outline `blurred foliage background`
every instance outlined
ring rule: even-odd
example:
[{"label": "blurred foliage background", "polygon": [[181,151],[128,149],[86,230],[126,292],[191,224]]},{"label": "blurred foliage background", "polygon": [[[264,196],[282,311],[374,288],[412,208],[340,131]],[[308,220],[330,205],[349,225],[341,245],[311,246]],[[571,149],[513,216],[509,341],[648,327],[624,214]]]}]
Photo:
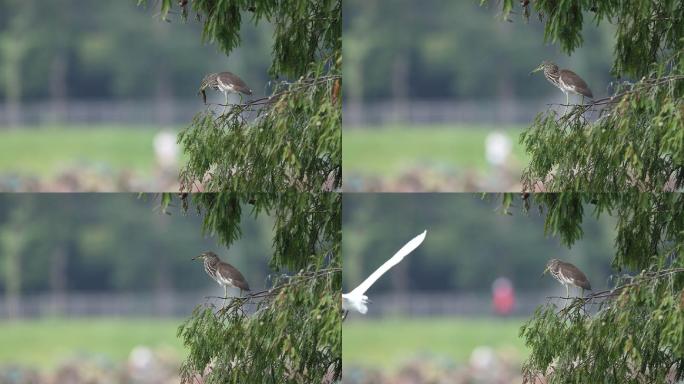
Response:
[{"label": "blurred foliage background", "polygon": [[[543,43],[543,24],[531,18],[528,25],[516,19],[506,23],[501,23],[498,7],[481,6],[477,1],[456,2],[444,0],[431,0],[419,3],[406,0],[369,2],[351,0],[345,2],[344,35],[345,64],[345,96],[352,101],[370,101],[405,98],[412,99],[479,99],[486,100],[510,98],[535,99],[553,93],[544,82],[532,81],[527,75],[544,59],[554,61],[579,73],[600,93],[610,80],[612,37],[614,32],[611,26],[597,28],[588,21],[584,27],[586,33],[584,46],[570,58],[562,54],[558,47]],[[373,33],[364,34],[372,29]]]},{"label": "blurred foliage background", "polygon": [[[168,22],[161,20],[155,8],[138,7],[137,1],[95,2],[81,0],[49,1],[25,0],[0,0],[0,143],[0,190],[10,191],[53,190],[160,190],[177,189],[178,164],[181,160],[179,151],[174,149],[176,132],[204,107],[197,93],[201,80],[207,73],[229,70],[240,75],[255,91],[255,97],[266,95],[268,89],[272,27],[266,23],[256,26],[245,16],[241,35],[242,45],[227,58],[214,46],[201,44],[201,24],[195,20],[182,24],[177,17],[170,17]],[[155,135],[161,131],[169,133],[175,137],[170,142],[154,143]],[[68,178],[77,179],[71,183],[64,182]]]},{"label": "blurred foliage background", "polygon": [[[199,23],[172,23],[154,19],[156,10],[137,6],[137,1],[105,2],[92,2],[80,0],[54,1],[25,1],[3,0],[3,12],[0,18],[5,52],[19,52],[19,69],[11,69],[20,73],[22,101],[56,100],[60,98],[109,100],[124,99],[145,100],[156,97],[173,97],[189,99],[196,94],[201,80],[208,71],[225,66],[237,73],[256,90],[260,90],[267,80],[269,27],[249,28],[248,20],[243,42],[250,49],[241,49],[227,60],[214,46],[198,44],[201,27]],[[17,91],[9,89],[11,81],[6,76],[0,83],[6,88],[0,99],[6,102],[9,93]],[[2,57],[4,71],[9,72],[11,55],[5,53]]]},{"label": "blurred foliage background", "polygon": [[527,75],[544,60],[554,61],[562,68],[570,68],[584,78],[598,97],[606,96],[612,88],[611,70],[615,28],[609,24],[594,26],[591,15],[586,15],[583,27],[584,45],[568,57],[557,47],[543,42],[543,24],[534,17],[526,24],[518,17],[511,17],[509,22],[503,22],[498,5],[481,6],[479,1],[430,0],[418,2],[407,0],[383,0],[371,2],[350,0],[344,2],[344,147],[343,152],[345,191],[395,191],[446,190],[451,191],[518,190],[521,171],[526,161],[517,142],[523,126],[530,124],[537,112],[545,110],[548,103],[564,102],[564,95],[548,83],[542,75]]},{"label": "blurred foliage background", "polygon": [[[223,289],[207,276],[201,263],[190,259],[203,251],[212,250],[239,269],[248,279],[252,289],[259,290],[268,286],[270,270],[268,264],[272,252],[273,220],[268,214],[255,219],[250,213],[250,206],[244,206],[241,224],[241,237],[227,250],[212,233],[202,234],[203,217],[191,205],[186,215],[176,206],[167,207],[167,215],[159,211],[159,199],[152,195],[120,194],[0,194],[0,377],[3,382],[30,382],[17,379],[48,372],[54,377],[74,371],[81,381],[68,382],[105,382],[105,378],[120,374],[122,382],[179,382],[178,369],[186,353],[176,333],[181,318],[189,316],[195,306],[202,303],[220,304],[222,300],[209,296],[223,296]],[[104,375],[88,381],[88,372]],[[135,375],[147,375],[145,380],[135,379]]]},{"label": "blurred foliage background", "polygon": [[557,239],[544,235],[544,218],[536,213],[507,215],[500,213],[498,195],[462,194],[345,194],[344,198],[343,225],[344,269],[343,280],[345,292],[357,285],[412,237],[427,228],[428,235],[424,243],[409,257],[373,286],[374,292],[421,290],[425,292],[462,291],[488,293],[495,278],[504,274],[511,279],[518,291],[539,293],[540,288],[548,289],[557,288],[553,279],[539,279],[548,258],[568,259],[586,272],[590,280],[598,282],[609,274],[613,251],[614,223],[609,219],[589,220],[582,226],[586,237],[570,250]]},{"label": "blurred foliage background", "polygon": [[[194,263],[189,260],[205,250],[213,250],[223,257],[226,252],[215,240],[201,233],[202,218],[198,215],[182,215],[178,208],[169,208],[170,215],[164,214],[155,208],[155,198],[147,196],[140,198],[135,194],[64,194],[0,194],[0,227],[4,259],[17,257],[20,261],[21,294],[40,294],[59,290],[79,292],[136,292],[155,291],[165,292],[197,290],[210,286],[199,263]],[[242,239],[231,248],[230,259],[245,275],[256,276],[255,283],[264,279],[270,250],[271,220],[245,220]],[[6,293],[8,281],[13,278],[3,262],[0,266],[0,292]]]},{"label": "blurred foliage background", "polygon": [[[521,380],[520,367],[529,353],[518,334],[521,325],[548,296],[566,295],[564,288],[548,275],[541,277],[547,260],[557,258],[572,262],[585,272],[596,290],[610,287],[611,261],[614,253],[615,219],[607,216],[597,220],[587,217],[581,227],[586,235],[569,250],[558,238],[545,235],[544,216],[534,209],[528,214],[522,213],[520,200],[515,198],[510,215],[502,212],[500,195],[462,194],[345,194],[343,198],[343,291],[347,292],[359,284],[407,241],[427,228],[427,236],[423,244],[379,280],[367,293],[371,302],[366,317],[352,312],[343,324],[344,383],[386,382],[436,382],[473,383],[513,382]],[[495,281],[505,279],[512,287],[512,307],[506,311],[498,311],[494,303]],[[562,306],[564,301],[550,299]]]}]

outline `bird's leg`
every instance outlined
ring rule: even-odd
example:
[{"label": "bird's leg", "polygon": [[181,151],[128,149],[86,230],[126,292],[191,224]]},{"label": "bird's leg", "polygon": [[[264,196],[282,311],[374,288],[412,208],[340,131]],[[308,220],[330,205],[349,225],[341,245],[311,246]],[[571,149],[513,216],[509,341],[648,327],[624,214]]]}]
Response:
[{"label": "bird's leg", "polygon": [[566,298],[569,298],[569,287],[566,283],[565,288],[566,286]]},{"label": "bird's leg", "polygon": [[565,92],[566,98],[566,104],[564,114],[564,116],[567,112],[568,107],[569,109],[569,96],[568,92]]},{"label": "bird's leg", "polygon": [[342,320],[343,322],[346,318],[349,312],[350,311],[344,311],[342,318]]},{"label": "bird's leg", "polygon": [[223,307],[225,307],[225,305],[227,298],[227,286],[224,286],[224,294]]}]

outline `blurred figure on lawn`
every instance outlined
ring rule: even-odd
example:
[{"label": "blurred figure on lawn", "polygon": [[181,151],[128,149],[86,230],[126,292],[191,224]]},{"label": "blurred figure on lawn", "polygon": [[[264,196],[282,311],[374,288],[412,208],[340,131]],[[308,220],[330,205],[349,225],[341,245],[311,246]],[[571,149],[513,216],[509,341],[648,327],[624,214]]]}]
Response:
[{"label": "blurred figure on lawn", "polygon": [[511,314],[514,308],[515,302],[515,296],[512,282],[507,277],[499,277],[492,283],[492,292],[493,308],[496,314],[500,316],[507,316]]}]

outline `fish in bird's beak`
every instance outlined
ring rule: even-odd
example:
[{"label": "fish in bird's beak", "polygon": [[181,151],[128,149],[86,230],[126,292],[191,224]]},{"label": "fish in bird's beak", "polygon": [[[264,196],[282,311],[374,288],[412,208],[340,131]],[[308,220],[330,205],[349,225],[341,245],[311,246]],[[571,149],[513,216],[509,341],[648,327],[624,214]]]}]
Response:
[{"label": "fish in bird's beak", "polygon": [[541,64],[536,68],[529,73],[529,75],[531,75],[537,72],[542,70],[544,66],[543,67],[543,63]]}]

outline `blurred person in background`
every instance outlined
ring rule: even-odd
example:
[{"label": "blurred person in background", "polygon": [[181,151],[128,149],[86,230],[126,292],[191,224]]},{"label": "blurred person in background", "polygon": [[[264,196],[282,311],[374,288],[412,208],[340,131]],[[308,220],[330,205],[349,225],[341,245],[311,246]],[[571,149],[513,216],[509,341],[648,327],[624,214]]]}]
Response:
[{"label": "blurred person in background", "polygon": [[499,277],[492,283],[492,301],[494,312],[500,316],[507,316],[511,314],[515,305],[515,295],[512,282],[507,277]]}]

